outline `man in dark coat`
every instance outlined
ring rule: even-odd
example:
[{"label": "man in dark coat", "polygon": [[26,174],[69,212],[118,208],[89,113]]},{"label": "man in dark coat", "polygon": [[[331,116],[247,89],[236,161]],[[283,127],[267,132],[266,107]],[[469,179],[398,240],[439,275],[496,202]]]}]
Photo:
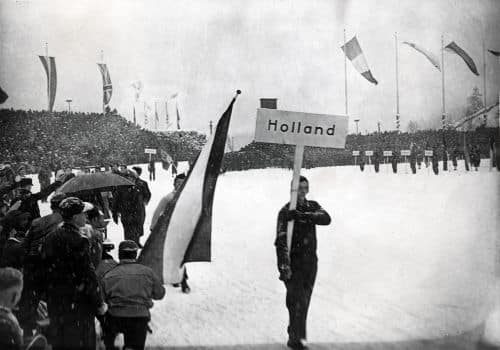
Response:
[{"label": "man in dark coat", "polygon": [[[310,300],[314,285],[317,270],[316,239],[316,225],[329,225],[331,221],[329,214],[315,201],[309,201],[305,197],[309,190],[309,184],[307,179],[301,175],[300,179],[297,198],[297,210],[289,210],[289,204],[285,205],[279,212],[277,223],[277,234],[275,242],[277,257],[278,269],[280,273],[280,278],[285,284],[287,290],[286,303],[289,313],[289,322],[288,331],[289,339],[287,345],[293,349],[306,349],[305,343],[306,335],[306,321]],[[287,244],[287,230],[288,222],[294,220],[294,225],[290,253]]]},{"label": "man in dark coat", "polygon": [[[51,173],[50,169],[45,165],[41,165],[38,175],[38,179],[40,184],[40,188],[42,191],[50,185],[50,181]],[[47,202],[47,197],[43,197],[45,198],[42,198],[42,202]]]},{"label": "man in dark coat", "polygon": [[52,213],[37,219],[33,221],[24,241],[23,245],[24,261],[24,285],[23,292],[19,306],[18,318],[25,335],[31,335],[36,326],[37,308],[45,293],[46,275],[47,268],[43,263],[41,253],[43,245],[48,236],[56,230],[61,225],[63,221],[59,205],[67,196],[62,193],[57,193],[51,198],[50,202]]},{"label": "man in dark coat", "polygon": [[65,179],[67,178],[65,174],[62,174],[56,178],[56,181],[44,189],[37,193],[32,193],[31,189],[33,185],[31,178],[22,178],[19,183],[18,196],[14,198],[13,203],[19,200],[21,201],[21,205],[19,209],[21,211],[30,213],[32,221],[33,220],[40,217],[40,210],[38,205],[38,201],[46,197],[56,190],[57,188],[61,186]]},{"label": "man in dark coat", "polygon": [[148,165],[149,176],[149,180],[152,181],[156,180],[155,179],[155,164],[154,160],[151,160]]},{"label": "man in dark coat", "polygon": [[437,149],[434,148],[433,150],[432,165],[433,172],[437,175],[439,174],[439,160],[437,154]]},{"label": "man in dark coat", "polygon": [[452,155],[452,162],[455,172],[457,169],[457,160],[459,153],[458,149],[456,146],[453,150]]},{"label": "man in dark coat", "polygon": [[159,279],[150,267],[140,264],[136,262],[138,246],[134,241],[126,240],[119,244],[119,264],[104,275],[102,282],[106,301],[110,307],[106,318],[104,330],[104,341],[107,350],[115,349],[114,344],[117,333],[124,333],[124,348],[138,350],[144,349],[150,315],[149,309],[153,306],[152,300],[161,300],[165,294],[165,289]]},{"label": "man in dark coat", "polygon": [[393,155],[391,161],[391,162],[393,173],[397,173],[398,157],[398,156],[396,152],[397,151],[393,151]]},{"label": "man in dark coat", "polygon": [[146,214],[145,207],[148,203],[151,197],[151,194],[146,182],[140,179],[137,175],[136,170],[128,171],[127,179],[128,178],[136,184],[134,186],[121,188],[115,191],[113,195],[113,207],[112,209],[114,222],[117,223],[119,215],[123,226],[125,239],[135,241],[141,248],[140,237],[143,236],[143,228]]},{"label": "man in dark coat", "polygon": [[84,226],[86,221],[86,212],[94,206],[75,197],[68,197],[59,204],[64,222],[62,226],[47,237],[42,249],[42,256],[47,267],[46,279],[47,283],[47,303],[50,322],[50,342],[53,350],[74,348],[83,349],[95,349],[96,342],[95,327],[95,316],[106,312],[107,305],[104,304],[93,265],[90,258],[90,244],[87,238],[80,234],[80,228]]}]

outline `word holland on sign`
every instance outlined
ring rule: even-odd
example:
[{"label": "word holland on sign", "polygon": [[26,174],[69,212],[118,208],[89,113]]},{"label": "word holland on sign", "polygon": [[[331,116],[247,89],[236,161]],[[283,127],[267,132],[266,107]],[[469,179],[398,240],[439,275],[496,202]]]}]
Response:
[{"label": "word holland on sign", "polygon": [[257,123],[256,128],[255,141],[262,142],[286,144],[310,146],[338,148],[344,149],[345,145],[345,140],[347,133],[347,124],[348,120],[347,116],[325,115],[286,111],[270,109],[257,109]]},{"label": "word holland on sign", "polygon": [[[280,131],[286,133],[286,132],[295,133],[299,133],[303,132],[305,134],[324,135],[324,128],[320,126],[305,125],[302,129],[302,122],[298,122],[292,121],[290,129],[290,124],[286,122],[281,122],[280,125],[277,119],[273,120],[269,119],[268,122],[268,131]],[[335,125],[333,125],[326,130],[326,134],[330,136],[334,136],[335,132]]]}]

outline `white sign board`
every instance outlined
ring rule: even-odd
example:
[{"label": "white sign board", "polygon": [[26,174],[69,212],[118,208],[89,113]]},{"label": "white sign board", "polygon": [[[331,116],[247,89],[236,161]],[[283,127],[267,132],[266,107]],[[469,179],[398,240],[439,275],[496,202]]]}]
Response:
[{"label": "white sign board", "polygon": [[145,148],[145,149],[144,153],[149,154],[156,154],[157,152],[157,150],[155,149]]},{"label": "white sign board", "polygon": [[391,157],[392,155],[392,151],[383,151],[383,156],[386,157]]},{"label": "white sign board", "polygon": [[348,117],[346,116],[315,114],[296,112],[268,109],[257,109],[257,117],[256,124],[255,141],[260,142],[297,145],[335,148],[344,149],[347,135]]},{"label": "white sign board", "polygon": [[365,151],[365,155],[368,156],[373,156],[373,151]]},{"label": "white sign board", "polygon": [[352,156],[359,156],[360,155],[360,151],[352,151]]},{"label": "white sign board", "polygon": [[431,157],[433,156],[433,151],[431,150],[425,150],[424,154],[426,155],[424,156]]},{"label": "white sign board", "polygon": [[401,156],[409,156],[411,155],[411,151],[409,150],[401,150]]}]

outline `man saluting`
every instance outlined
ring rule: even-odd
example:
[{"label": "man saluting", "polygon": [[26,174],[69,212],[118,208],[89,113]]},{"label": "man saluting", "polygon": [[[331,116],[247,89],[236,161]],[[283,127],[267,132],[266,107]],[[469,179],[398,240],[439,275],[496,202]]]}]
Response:
[{"label": "man saluting", "polygon": [[[308,349],[305,344],[306,336],[306,322],[308,309],[317,271],[317,260],[316,249],[317,245],[315,225],[329,225],[331,221],[329,214],[316,202],[307,200],[305,196],[309,191],[309,184],[305,176],[300,176],[297,198],[297,210],[289,210],[289,202],[280,210],[277,223],[277,234],[275,242],[280,279],[284,281],[287,290],[286,303],[289,314],[288,334],[289,338],[287,344],[291,349]],[[288,222],[294,220],[294,226],[290,253],[287,247],[287,230]]]}]

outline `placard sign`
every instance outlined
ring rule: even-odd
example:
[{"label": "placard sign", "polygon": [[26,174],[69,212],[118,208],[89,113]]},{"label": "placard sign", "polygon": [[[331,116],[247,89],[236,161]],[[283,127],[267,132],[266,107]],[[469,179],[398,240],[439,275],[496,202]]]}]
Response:
[{"label": "placard sign", "polygon": [[259,108],[257,111],[257,115],[255,137],[255,141],[260,142],[297,145],[335,148],[344,149],[347,135],[348,116],[316,114]]},{"label": "placard sign", "polygon": [[411,155],[411,151],[409,150],[401,150],[401,156],[409,156]]},{"label": "placard sign", "polygon": [[383,151],[383,156],[386,157],[391,157],[392,155],[392,151]]},{"label": "placard sign", "polygon": [[157,150],[156,149],[146,148],[145,149],[144,153],[147,154],[157,154]]},{"label": "placard sign", "polygon": [[426,155],[424,156],[431,157],[433,156],[433,151],[431,150],[425,150],[424,154]]},{"label": "placard sign", "polygon": [[352,156],[359,156],[360,155],[360,151],[352,151]]},{"label": "placard sign", "polygon": [[365,151],[365,155],[368,156],[373,156],[373,151]]}]

